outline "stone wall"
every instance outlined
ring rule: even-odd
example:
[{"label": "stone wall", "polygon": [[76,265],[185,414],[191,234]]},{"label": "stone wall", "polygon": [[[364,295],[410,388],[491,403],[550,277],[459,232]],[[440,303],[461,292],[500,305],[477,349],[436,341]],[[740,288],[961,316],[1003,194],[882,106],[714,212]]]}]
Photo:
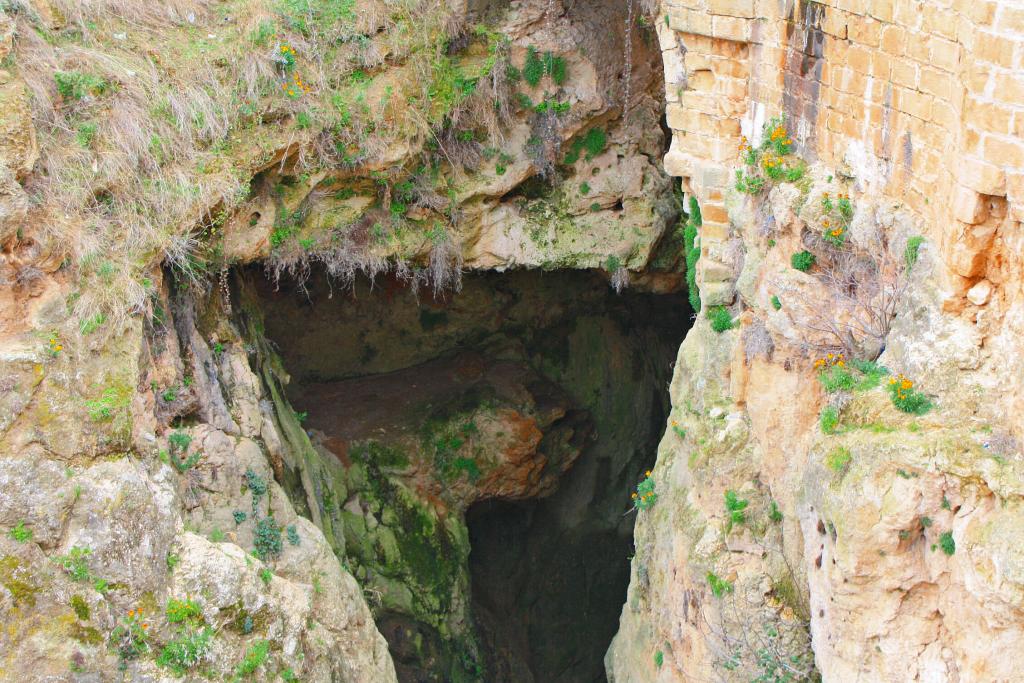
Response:
[{"label": "stone wall", "polygon": [[[1016,679],[1024,611],[1019,506],[1024,475],[1021,447],[1021,377],[1006,361],[1019,355],[1024,324],[1020,235],[1022,11],[1012,2],[663,0],[656,21],[666,72],[667,119],[674,135],[664,165],[699,202],[703,219],[697,276],[703,307],[725,306],[734,328],[714,330],[703,311],[680,350],[671,390],[673,410],[652,477],[658,501],[637,515],[632,581],[617,636],[605,659],[610,681],[760,680],[786,671],[792,680],[985,681]],[[881,345],[863,354],[894,372],[913,376],[933,404],[926,416],[909,416],[894,409],[883,385],[829,393],[817,377],[814,329],[834,311],[820,305],[813,320],[797,299],[827,294],[828,282],[817,267],[804,274],[791,266],[791,255],[821,240],[821,202],[829,191],[848,194],[855,210],[849,241],[841,245],[870,251],[910,278]],[[736,188],[742,143],[760,144],[764,123],[783,115],[794,153],[809,165],[795,182],[767,182],[764,190],[745,193]],[[924,237],[918,260],[905,257],[911,235]],[[729,492],[745,506],[737,518],[728,507]],[[834,427],[818,420],[826,408],[838,416]]]},{"label": "stone wall", "polygon": [[1020,75],[1024,38],[1024,11],[1007,2],[883,0],[835,0],[827,2],[756,0],[665,0],[656,23],[665,61],[667,113],[674,140],[664,162],[668,173],[681,177],[700,202],[704,219],[701,279],[706,303],[729,301],[729,269],[721,267],[720,247],[729,234],[723,192],[732,185],[737,148],[744,136],[756,144],[764,120],[781,113],[786,115],[799,154],[854,176],[859,190],[891,197],[918,217],[938,247],[946,267],[944,309],[973,318],[987,304],[1003,312],[1020,301],[1019,282],[1010,275],[1020,269],[1012,235],[1024,214],[1024,76]]}]

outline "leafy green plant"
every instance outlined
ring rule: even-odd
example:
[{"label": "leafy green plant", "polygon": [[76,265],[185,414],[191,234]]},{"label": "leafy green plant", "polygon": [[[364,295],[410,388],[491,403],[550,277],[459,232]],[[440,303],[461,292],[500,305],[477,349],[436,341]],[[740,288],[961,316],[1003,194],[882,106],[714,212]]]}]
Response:
[{"label": "leafy green plant", "polygon": [[54,74],[57,91],[64,100],[80,100],[88,96],[101,96],[111,89],[110,83],[101,77],[92,74],[75,71],[59,71]]},{"label": "leafy green plant", "polygon": [[810,252],[805,250],[803,251],[794,253],[791,257],[791,265],[793,268],[802,272],[807,272],[816,263],[816,257]]},{"label": "leafy green plant", "polygon": [[852,455],[847,447],[837,446],[830,451],[826,456],[825,463],[831,470],[838,473],[846,470],[852,459]]},{"label": "leafy green plant", "polygon": [[202,662],[209,650],[214,633],[213,629],[209,627],[197,628],[193,626],[186,626],[178,630],[178,635],[168,642],[157,657],[156,662],[159,666],[168,668],[177,675],[182,676]]},{"label": "leafy green plant", "polygon": [[734,324],[733,319],[731,314],[727,308],[723,306],[716,306],[707,310],[706,316],[710,319],[712,329],[717,333],[722,333],[734,328]]},{"label": "leafy green plant", "polygon": [[163,391],[161,396],[164,402],[168,403],[172,403],[177,399],[178,395],[177,391],[177,387],[169,387]]},{"label": "leafy green plant", "polygon": [[20,543],[26,542],[32,539],[33,534],[32,530],[27,528],[24,521],[19,521],[19,523],[8,532],[8,536],[13,540]]},{"label": "leafy green plant", "polygon": [[941,534],[939,538],[939,545],[942,550],[947,556],[951,556],[955,553],[956,549],[955,541],[950,531],[946,531]]},{"label": "leafy green plant", "polygon": [[694,313],[699,313],[701,309],[700,294],[696,279],[696,267],[700,257],[701,249],[698,237],[699,229],[702,225],[702,217],[698,202],[692,195],[689,199],[690,216],[683,228],[683,235],[686,269],[686,277],[689,302]]},{"label": "leafy green plant", "polygon": [[724,494],[724,498],[728,521],[727,530],[731,530],[732,526],[738,524],[742,524],[746,522],[746,515],[745,511],[749,504],[749,500],[739,498],[736,492],[731,490],[726,490]]},{"label": "leafy green plant", "polygon": [[664,654],[661,650],[657,650],[654,656],[654,660],[656,667],[660,669],[663,665],[664,659]]},{"label": "leafy green plant", "polygon": [[259,569],[258,575],[261,580],[265,585],[269,585],[273,578],[273,573],[269,568],[263,567]]},{"label": "leafy green plant", "polygon": [[544,64],[539,56],[535,47],[529,45],[524,65],[521,72],[524,80],[532,87],[536,87],[540,82],[544,74]]},{"label": "leafy green plant", "polygon": [[769,520],[775,523],[781,522],[783,519],[783,515],[780,509],[774,500],[770,502],[769,515]]},{"label": "leafy green plant", "polygon": [[908,238],[904,253],[904,257],[907,269],[911,270],[917,261],[919,256],[919,251],[921,246],[925,240],[924,236],[916,235]]},{"label": "leafy green plant", "polygon": [[657,501],[658,496],[655,490],[655,483],[652,477],[652,472],[649,470],[645,472],[645,478],[638,484],[635,492],[631,496],[635,510],[648,510],[652,508]]},{"label": "leafy green plant", "polygon": [[254,534],[254,544],[257,555],[261,560],[266,560],[280,555],[283,548],[280,528],[276,526],[274,518],[271,515],[258,520]]},{"label": "leafy green plant", "polygon": [[576,138],[572,143],[564,159],[564,164],[571,165],[577,162],[582,154],[587,161],[592,160],[603,152],[607,144],[607,136],[604,128],[591,128],[581,137]]},{"label": "leafy green plant", "polygon": [[889,380],[888,389],[892,404],[899,410],[903,412],[918,415],[922,415],[930,411],[933,405],[926,395],[915,388],[913,382],[901,373]]},{"label": "leafy green plant", "polygon": [[209,537],[210,541],[214,543],[219,543],[225,541],[225,535],[224,531],[216,527],[210,532]]},{"label": "leafy green plant", "polygon": [[241,510],[235,510],[232,514],[236,525],[240,524],[246,520],[248,516],[247,513]]},{"label": "leafy green plant", "polygon": [[125,670],[128,661],[136,659],[150,650],[147,631],[149,625],[143,619],[142,610],[130,610],[126,616],[119,619],[117,624],[108,638],[108,644],[117,654],[121,669]]},{"label": "leafy green plant", "polygon": [[175,568],[180,562],[180,556],[176,553],[172,552],[168,552],[165,559],[166,565],[169,572],[173,572]]},{"label": "leafy green plant", "polygon": [[860,372],[862,376],[854,388],[855,391],[866,391],[875,388],[881,383],[881,379],[889,375],[889,370],[873,361],[854,359],[851,363],[856,370]]},{"label": "leafy green plant", "polygon": [[567,79],[567,68],[565,59],[563,57],[554,55],[550,52],[545,52],[543,59],[544,70],[554,83],[558,85],[563,85]]},{"label": "leafy green plant", "polygon": [[782,303],[777,295],[773,295],[770,299],[770,302],[773,308],[777,311],[782,308]]},{"label": "leafy green plant", "polygon": [[839,424],[839,413],[838,409],[832,406],[828,406],[822,410],[819,419],[819,424],[822,432],[827,435],[831,435],[837,432]]},{"label": "leafy green plant", "polygon": [[301,539],[295,525],[289,525],[286,529],[286,536],[289,543],[294,546],[299,546],[301,542]]},{"label": "leafy green plant", "polygon": [[584,181],[580,184],[579,188],[580,194],[585,195],[590,194],[591,188],[588,183]]},{"label": "leafy green plant", "polygon": [[54,559],[63,570],[67,572],[71,579],[76,582],[83,582],[91,580],[91,573],[88,564],[88,558],[92,552],[90,548],[75,546],[69,550],[67,554],[58,556]]},{"label": "leafy green plant", "polygon": [[856,385],[856,380],[853,375],[845,366],[845,362],[841,361],[839,363],[830,366],[818,374],[818,378],[826,392],[832,393],[839,391],[852,391]]},{"label": "leafy green plant", "polygon": [[76,140],[81,147],[85,148],[90,148],[98,130],[97,124],[93,122],[84,122],[79,124],[76,130]]},{"label": "leafy green plant", "polygon": [[722,598],[725,594],[733,592],[733,586],[732,582],[723,579],[719,577],[713,572],[709,571],[706,576],[710,588],[713,594],[717,598]]},{"label": "leafy green plant", "polygon": [[242,660],[236,668],[235,675],[239,677],[253,674],[268,661],[270,643],[266,640],[262,640],[250,646]]},{"label": "leafy green plant", "polygon": [[165,609],[165,615],[168,621],[173,624],[183,623],[189,621],[201,620],[202,616],[202,610],[198,603],[191,598],[186,598],[183,600],[175,598],[170,598],[166,604]]}]

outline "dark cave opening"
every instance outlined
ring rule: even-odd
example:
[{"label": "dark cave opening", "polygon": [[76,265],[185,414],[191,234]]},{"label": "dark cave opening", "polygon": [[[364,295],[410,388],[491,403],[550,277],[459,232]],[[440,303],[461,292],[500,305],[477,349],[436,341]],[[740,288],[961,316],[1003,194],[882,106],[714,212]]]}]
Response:
[{"label": "dark cave opening", "polygon": [[654,459],[669,408],[668,384],[676,354],[691,320],[684,293],[656,294],[628,289],[617,295],[599,273],[587,271],[519,271],[466,274],[460,292],[434,299],[425,291],[417,299],[400,280],[357,281],[351,290],[340,289],[318,271],[301,288],[283,280],[278,287],[255,267],[243,272],[262,313],[266,333],[289,376],[286,397],[313,441],[321,462],[313,484],[321,516],[338,526],[339,555],[366,591],[380,630],[387,637],[401,681],[493,681],[583,683],[605,680],[603,656],[617,628],[628,585],[633,523],[629,495]]}]

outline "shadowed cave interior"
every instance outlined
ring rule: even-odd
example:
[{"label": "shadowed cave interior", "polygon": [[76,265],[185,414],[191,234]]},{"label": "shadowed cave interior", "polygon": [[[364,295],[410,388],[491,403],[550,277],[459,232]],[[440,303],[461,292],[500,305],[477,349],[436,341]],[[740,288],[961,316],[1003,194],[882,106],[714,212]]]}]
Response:
[{"label": "shadowed cave interior", "polygon": [[388,640],[401,681],[493,681],[583,683],[605,680],[603,658],[617,627],[628,584],[634,519],[629,495],[654,460],[669,408],[668,386],[675,356],[691,320],[685,294],[615,293],[598,273],[583,271],[516,271],[465,275],[461,291],[434,298],[425,290],[416,297],[397,279],[358,280],[352,290],[342,290],[315,271],[302,288],[284,279],[277,285],[256,267],[244,271],[260,306],[267,337],[291,378],[285,392],[333,479],[315,482],[322,513],[342,529],[344,549],[339,555],[366,591],[379,628]]}]

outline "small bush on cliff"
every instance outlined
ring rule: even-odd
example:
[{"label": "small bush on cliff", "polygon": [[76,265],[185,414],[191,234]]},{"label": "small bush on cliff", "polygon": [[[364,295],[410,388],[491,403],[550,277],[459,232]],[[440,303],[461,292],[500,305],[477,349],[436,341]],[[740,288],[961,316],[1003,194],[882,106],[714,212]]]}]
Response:
[{"label": "small bush on cliff", "polygon": [[155,661],[159,666],[168,668],[177,675],[181,676],[185,674],[203,661],[209,651],[214,632],[212,628],[208,627],[198,628],[190,625],[179,629],[177,636],[168,642]]},{"label": "small bush on cliff", "polygon": [[279,556],[283,548],[282,541],[282,536],[280,528],[276,525],[273,517],[270,516],[260,519],[257,523],[254,536],[254,544],[257,555],[261,560],[265,560]]},{"label": "small bush on cliff", "polygon": [[165,615],[169,623],[177,624],[199,620],[202,618],[202,609],[196,601],[190,598],[180,599],[172,598],[168,600],[165,609]]},{"label": "small bush on cliff", "polygon": [[793,162],[788,159],[792,151],[793,142],[785,126],[784,118],[777,117],[766,122],[763,131],[761,144],[755,148],[743,137],[739,147],[740,159],[746,168],[736,170],[736,191],[748,194],[757,195],[763,191],[770,181],[775,182],[780,181],[795,182],[801,179],[806,172],[806,166],[800,159]]},{"label": "small bush on cliff", "polygon": [[931,402],[926,395],[915,388],[913,381],[899,373],[896,377],[891,378],[888,385],[888,389],[892,403],[898,409],[903,412],[918,415],[922,415],[928,412],[932,407]]},{"label": "small bush on cliff", "polygon": [[734,525],[746,523],[746,515],[745,511],[749,504],[749,500],[739,498],[735,491],[727,490],[724,495],[725,506],[728,518],[727,533]]},{"label": "small bush on cliff", "polygon": [[635,510],[648,510],[653,507],[657,500],[657,494],[654,489],[656,484],[651,476],[651,470],[645,471],[645,477],[637,486],[636,491],[631,496]]},{"label": "small bush on cliff", "polygon": [[832,406],[828,406],[822,410],[819,418],[819,422],[821,430],[824,434],[829,435],[836,433],[839,425],[839,413],[838,409]]},{"label": "small bush on cliff", "polygon": [[713,572],[709,571],[706,576],[710,588],[713,594],[717,598],[721,598],[728,593],[732,593],[734,588],[732,582],[726,580],[719,577]]},{"label": "small bush on cliff", "polygon": [[777,311],[782,308],[782,303],[777,295],[773,295],[770,300],[772,307]]},{"label": "small bush on cliff", "polygon": [[699,204],[692,195],[689,199],[690,216],[684,227],[684,243],[686,267],[686,277],[689,302],[694,313],[698,313],[701,309],[700,294],[696,279],[696,267],[700,257],[701,249],[698,237],[699,228],[703,225]]},{"label": "small bush on cliff", "polygon": [[839,446],[833,449],[826,455],[825,464],[834,472],[840,473],[845,471],[852,459],[852,455],[848,448]]},{"label": "small bush on cliff", "polygon": [[956,545],[951,532],[947,531],[941,534],[939,540],[939,545],[944,553],[948,556],[952,556],[956,550]]},{"label": "small bush on cliff", "polygon": [[20,543],[24,543],[32,539],[33,533],[31,529],[26,528],[24,521],[19,521],[19,523],[8,532],[8,536],[13,540]]},{"label": "small bush on cliff", "polygon": [[904,253],[904,257],[907,270],[911,270],[917,262],[920,248],[924,241],[924,237],[917,235],[908,238]]},{"label": "small bush on cliff", "polygon": [[734,324],[733,319],[728,309],[723,306],[715,306],[707,310],[707,316],[710,320],[712,329],[717,333],[722,333],[734,328]]},{"label": "small bush on cliff", "polygon": [[807,272],[815,264],[816,260],[815,255],[808,251],[804,250],[804,251],[794,253],[791,257],[791,265],[793,268],[802,272]]}]

